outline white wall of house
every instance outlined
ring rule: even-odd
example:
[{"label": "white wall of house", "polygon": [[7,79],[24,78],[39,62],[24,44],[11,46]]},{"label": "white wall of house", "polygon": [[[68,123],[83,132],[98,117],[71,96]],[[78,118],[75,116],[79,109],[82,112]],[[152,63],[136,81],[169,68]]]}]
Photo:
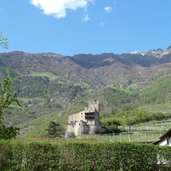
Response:
[{"label": "white wall of house", "polygon": [[167,146],[167,139],[164,140],[159,143],[160,146]]},{"label": "white wall of house", "polygon": [[161,146],[171,146],[171,137],[167,139],[165,139],[158,144]]},{"label": "white wall of house", "polygon": [[169,146],[171,146],[171,136],[168,140]]}]

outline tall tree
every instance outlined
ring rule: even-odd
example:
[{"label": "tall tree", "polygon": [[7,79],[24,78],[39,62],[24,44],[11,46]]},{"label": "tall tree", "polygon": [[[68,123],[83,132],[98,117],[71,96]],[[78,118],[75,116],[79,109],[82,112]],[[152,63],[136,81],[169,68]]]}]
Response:
[{"label": "tall tree", "polygon": [[[8,108],[11,104],[11,103],[16,102],[19,106],[20,104],[18,100],[15,92],[11,83],[12,80],[9,73],[9,70],[7,70],[7,74],[5,79],[3,81],[0,88],[0,139],[8,139],[15,138],[16,136],[19,132],[19,128],[11,126],[9,127],[5,127],[7,126],[3,125],[3,114],[4,110]],[[0,46],[4,48],[6,48],[8,47],[8,43],[7,39],[3,37],[1,31],[0,34]]]},{"label": "tall tree", "polygon": [[20,104],[18,100],[15,92],[12,85],[11,84],[11,80],[12,80],[10,76],[8,69],[7,71],[7,75],[2,84],[0,90],[0,121],[2,121],[3,117],[3,113],[5,109],[6,109],[10,106],[12,102],[16,102],[20,107]]},{"label": "tall tree", "polygon": [[61,137],[63,133],[63,129],[60,124],[53,121],[49,121],[51,122],[49,123],[47,131],[49,139],[50,138]]},{"label": "tall tree", "polygon": [[[11,80],[12,80],[9,73],[9,70],[7,70],[7,74],[6,77],[3,82],[0,88],[0,120],[1,122],[3,118],[3,114],[4,110],[8,108],[12,102],[17,102],[18,105],[20,105],[17,99],[17,97],[15,91],[14,91],[12,86],[11,84]],[[8,48],[8,42],[7,38],[4,38],[2,32],[0,32],[0,46],[4,48]]]}]

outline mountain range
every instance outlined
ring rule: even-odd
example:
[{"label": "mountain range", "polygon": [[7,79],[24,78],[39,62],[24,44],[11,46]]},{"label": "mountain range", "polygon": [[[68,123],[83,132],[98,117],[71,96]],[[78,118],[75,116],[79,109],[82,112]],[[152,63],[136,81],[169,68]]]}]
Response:
[{"label": "mountain range", "polygon": [[140,81],[146,79],[150,79],[155,78],[163,74],[169,74],[170,70],[171,56],[171,45],[165,50],[159,49],[155,50],[151,50],[143,52],[134,52],[122,54],[104,53],[99,55],[85,54],[81,54],[70,57],[51,53],[43,53],[31,54],[23,52],[15,51],[17,52],[1,53],[0,56],[0,67],[8,67],[17,75],[22,76],[26,76],[34,72],[49,72],[55,75],[61,79],[61,80],[75,82],[75,81],[86,82],[92,85],[105,86],[114,83],[120,83],[126,85],[130,84],[134,81]]},{"label": "mountain range", "polygon": [[[35,127],[35,123],[32,126],[32,122],[36,122],[41,123],[48,115],[48,120],[53,119],[57,116],[69,115],[81,109],[90,99],[95,98],[99,100],[102,104],[103,110],[101,111],[107,114],[111,113],[113,109],[118,108],[139,102],[141,97],[144,97],[142,92],[148,92],[150,84],[155,85],[154,82],[162,77],[163,78],[170,79],[171,73],[171,45],[165,50],[162,49],[150,50],[142,52],[134,52],[121,54],[105,53],[96,55],[90,54],[80,54],[73,56],[67,56],[51,53],[28,53],[19,51],[4,53],[0,53],[0,77],[1,83],[5,76],[5,69],[9,68],[13,80],[13,84],[18,96],[23,104],[23,108],[19,109],[14,105],[11,113],[8,109],[5,119],[6,124],[18,125],[24,129],[33,130]],[[48,124],[43,122],[42,125],[46,126]]]}]

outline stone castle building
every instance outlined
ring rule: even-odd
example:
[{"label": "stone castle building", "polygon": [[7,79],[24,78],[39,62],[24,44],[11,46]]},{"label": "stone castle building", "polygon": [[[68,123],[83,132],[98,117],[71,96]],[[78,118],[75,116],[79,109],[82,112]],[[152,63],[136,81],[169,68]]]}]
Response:
[{"label": "stone castle building", "polygon": [[70,115],[68,119],[67,128],[65,135],[66,138],[73,136],[78,136],[84,134],[94,134],[100,130],[101,129],[100,120],[99,114],[100,110],[99,102],[95,100],[96,101],[90,101],[88,107],[85,107],[85,110],[80,112],[76,114]]}]

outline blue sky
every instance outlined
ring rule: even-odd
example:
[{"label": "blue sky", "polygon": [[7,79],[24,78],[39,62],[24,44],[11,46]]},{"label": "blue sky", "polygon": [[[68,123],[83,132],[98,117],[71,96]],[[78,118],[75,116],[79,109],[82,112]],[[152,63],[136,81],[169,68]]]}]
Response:
[{"label": "blue sky", "polygon": [[163,48],[167,48],[171,43],[171,0],[0,0],[0,32],[3,32],[3,35],[9,39],[9,46],[8,51],[12,51],[16,50],[34,53],[35,52],[51,52],[66,55],[72,55],[82,53],[86,53],[99,54],[105,52],[122,53],[136,51],[142,51],[150,49]]}]

